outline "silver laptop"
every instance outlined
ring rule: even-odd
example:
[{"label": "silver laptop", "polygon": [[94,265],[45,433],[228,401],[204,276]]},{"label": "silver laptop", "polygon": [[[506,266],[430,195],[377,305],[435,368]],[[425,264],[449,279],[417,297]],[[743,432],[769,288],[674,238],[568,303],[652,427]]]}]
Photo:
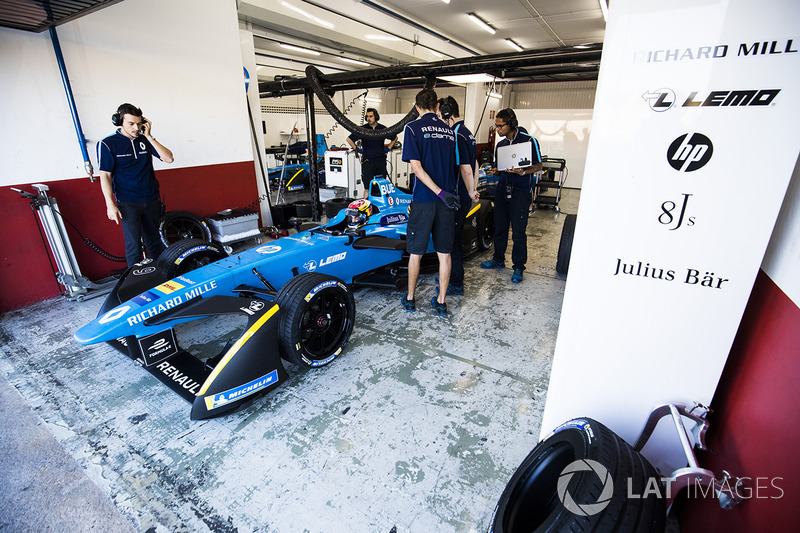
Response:
[{"label": "silver laptop", "polygon": [[502,146],[497,149],[497,169],[502,171],[512,168],[521,168],[528,167],[533,165],[532,156],[532,145],[528,141],[523,143],[513,144]]}]

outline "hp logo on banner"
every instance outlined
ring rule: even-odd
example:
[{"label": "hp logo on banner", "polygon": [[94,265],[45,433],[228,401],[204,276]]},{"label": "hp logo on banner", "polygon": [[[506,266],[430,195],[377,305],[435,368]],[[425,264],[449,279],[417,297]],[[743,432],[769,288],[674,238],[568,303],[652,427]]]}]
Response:
[{"label": "hp logo on banner", "polygon": [[680,172],[691,172],[699,169],[706,165],[710,159],[713,153],[713,145],[709,138],[702,134],[698,133],[689,134],[687,133],[674,140],[669,147],[667,153],[667,158],[670,165],[676,170]]},{"label": "hp logo on banner", "polygon": [[[566,509],[574,514],[581,516],[592,516],[602,511],[610,502],[612,498],[614,488],[613,481],[609,472],[603,465],[596,461],[587,459],[575,461],[566,466],[560,475],[557,484],[557,494]],[[603,483],[603,487],[596,503],[587,503],[577,504],[568,491],[568,486],[574,474],[582,471],[593,471]]]}]

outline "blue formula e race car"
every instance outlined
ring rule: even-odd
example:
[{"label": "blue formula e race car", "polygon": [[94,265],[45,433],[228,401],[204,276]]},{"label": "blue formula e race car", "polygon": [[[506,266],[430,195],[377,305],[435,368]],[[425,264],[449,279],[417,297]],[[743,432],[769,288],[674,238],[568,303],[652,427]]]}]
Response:
[{"label": "blue formula e race car", "polygon": [[[280,357],[305,369],[324,366],[334,360],[346,346],[355,322],[354,286],[402,286],[407,260],[405,245],[407,214],[412,196],[395,188],[387,179],[373,180],[368,201],[358,201],[325,224],[227,257],[220,244],[190,238],[174,243],[155,261],[146,260],[128,269],[105,300],[96,319],[74,333],[78,344],[108,343],[132,359],[192,404],[191,419],[206,419],[234,410],[288,378]],[[203,359],[180,347],[175,327],[193,320],[205,320],[232,314],[248,319],[242,334],[216,355]],[[472,206],[464,230],[464,255],[489,248],[494,226],[491,200],[482,200]]]}]

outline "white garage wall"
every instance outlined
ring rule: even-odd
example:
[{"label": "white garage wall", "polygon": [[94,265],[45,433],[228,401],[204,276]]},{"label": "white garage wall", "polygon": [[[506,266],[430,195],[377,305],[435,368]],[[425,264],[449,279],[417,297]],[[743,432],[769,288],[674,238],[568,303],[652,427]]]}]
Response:
[{"label": "white garage wall", "polygon": [[[232,0],[127,0],[60,26],[57,30],[92,162],[97,173],[95,143],[115,130],[109,119],[119,104],[128,101],[142,108],[154,125],[153,134],[176,154],[172,168],[253,160],[248,130],[236,3]],[[32,33],[0,28],[0,71],[5,82],[0,85],[0,136],[0,159],[4,164],[0,185],[72,178],[84,175],[82,158],[49,33]]]},{"label": "white garage wall", "polygon": [[564,186],[571,188],[581,188],[583,179],[587,151],[593,111],[589,109],[578,110],[562,109],[519,109],[515,111],[521,126],[525,127],[540,143],[540,149],[543,156],[566,159],[568,172]]}]

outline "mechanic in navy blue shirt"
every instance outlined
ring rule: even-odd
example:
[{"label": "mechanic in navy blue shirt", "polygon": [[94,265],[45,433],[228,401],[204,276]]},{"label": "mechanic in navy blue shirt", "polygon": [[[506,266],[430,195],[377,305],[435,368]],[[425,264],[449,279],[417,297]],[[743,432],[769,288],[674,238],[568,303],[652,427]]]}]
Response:
[{"label": "mechanic in navy blue shirt", "polygon": [[161,215],[161,202],[159,198],[159,185],[156,179],[152,159],[153,155],[167,163],[175,161],[172,152],[152,137],[152,123],[144,118],[141,109],[127,102],[119,106],[117,112],[112,115],[112,122],[119,130],[98,143],[97,148],[101,188],[105,199],[108,218],[118,224],[122,221],[127,263],[129,267],[142,260],[140,245],[142,238],[151,258],[156,259],[164,250],[158,231],[158,222]]},{"label": "mechanic in navy blue shirt", "polygon": [[[438,315],[447,316],[446,291],[450,276],[455,213],[458,208],[458,197],[456,193],[456,166],[455,135],[452,129],[436,116],[438,105],[436,92],[431,89],[424,89],[416,95],[415,106],[421,117],[405,125],[402,160],[410,163],[415,176],[407,232],[406,250],[409,254],[408,275],[408,292],[401,300],[406,311],[415,311],[415,289],[422,257],[426,251],[431,233],[439,264],[440,290],[430,303]],[[466,161],[466,155],[462,153],[463,161]]]},{"label": "mechanic in navy blue shirt", "polygon": [[533,161],[531,166],[507,169],[500,171],[496,168],[490,168],[487,173],[498,175],[494,202],[495,206],[494,217],[495,229],[493,258],[479,265],[485,269],[501,269],[505,267],[505,253],[507,248],[509,225],[511,226],[513,247],[511,256],[513,269],[511,281],[516,284],[522,281],[527,259],[527,240],[526,229],[535,177],[534,173],[540,171],[543,166],[538,140],[520,129],[516,115],[511,108],[501,109],[496,115],[495,126],[498,136],[504,136],[495,146],[494,161],[497,162],[498,149],[509,144],[530,143]]},{"label": "mechanic in navy blue shirt", "polygon": [[[352,133],[346,140],[352,149],[356,149],[355,141],[361,139],[363,151],[361,158],[361,163],[362,183],[364,187],[364,198],[366,198],[368,193],[370,183],[375,176],[386,176],[386,152],[392,149],[397,141],[396,135],[386,147],[384,141],[387,138],[371,139],[362,137],[356,133]],[[380,116],[378,112],[375,108],[367,108],[365,115],[366,124],[362,127],[374,129],[375,131],[386,129],[386,127],[378,122]]]},{"label": "mechanic in navy blue shirt", "polygon": [[455,221],[453,247],[451,254],[451,274],[447,294],[463,295],[464,291],[463,244],[463,229],[466,218],[472,207],[472,203],[479,201],[479,194],[477,190],[477,143],[472,133],[465,125],[461,118],[458,103],[451,95],[439,100],[439,107],[438,116],[451,127],[456,135],[456,141],[457,159],[462,160],[461,154],[466,153],[466,164],[462,164],[456,169],[457,181],[457,193],[459,197],[460,206],[455,215]]}]

